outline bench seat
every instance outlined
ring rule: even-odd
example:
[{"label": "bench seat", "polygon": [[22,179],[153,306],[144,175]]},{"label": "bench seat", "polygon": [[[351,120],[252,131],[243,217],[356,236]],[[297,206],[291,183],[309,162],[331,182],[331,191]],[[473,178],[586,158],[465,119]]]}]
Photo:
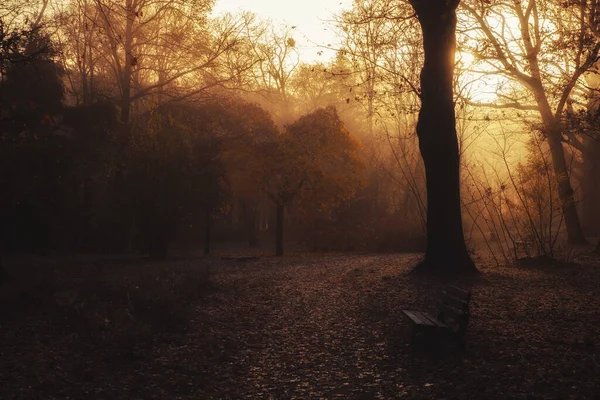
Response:
[{"label": "bench seat", "polygon": [[471,297],[471,292],[452,286],[448,286],[442,292],[442,297],[440,302],[438,315],[435,316],[428,312],[403,309],[402,313],[410,319],[410,323],[411,330],[410,335],[413,343],[420,334],[441,338],[442,337],[451,337],[456,338],[463,349],[465,344],[465,335],[469,320],[469,305]]},{"label": "bench seat", "polygon": [[437,319],[436,317],[429,313],[411,310],[402,310],[403,313],[412,320],[414,324],[439,328],[448,329],[448,326],[443,322]]}]

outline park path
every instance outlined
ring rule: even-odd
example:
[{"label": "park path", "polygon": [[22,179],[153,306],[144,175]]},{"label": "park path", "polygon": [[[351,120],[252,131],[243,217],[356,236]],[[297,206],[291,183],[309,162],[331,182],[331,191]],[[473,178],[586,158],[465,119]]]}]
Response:
[{"label": "park path", "polygon": [[592,374],[599,369],[594,354],[600,354],[596,338],[600,328],[588,325],[589,318],[599,318],[597,300],[584,300],[578,294],[598,287],[597,273],[591,281],[578,273],[549,274],[533,270],[499,269],[486,271],[486,278],[474,288],[473,315],[469,329],[470,352],[465,359],[447,358],[435,361],[413,353],[401,336],[406,324],[400,310],[404,308],[435,308],[441,282],[412,278],[407,274],[420,258],[416,255],[353,255],[327,255],[277,259],[269,258],[256,262],[222,264],[213,271],[213,279],[220,289],[199,309],[197,334],[201,336],[201,342],[214,341],[216,363],[207,367],[202,390],[209,398],[407,398],[416,399],[444,398],[469,399],[480,395],[489,398],[528,398],[532,392],[539,398],[592,398],[599,388]]},{"label": "park path", "polygon": [[225,265],[213,276],[219,287],[225,288],[212,299],[213,306],[201,313],[207,328],[204,333],[221,341],[220,349],[236,348],[216,369],[211,391],[222,396],[253,398],[281,398],[360,397],[373,398],[402,392],[402,382],[397,381],[397,374],[390,374],[393,363],[386,363],[387,336],[368,314],[370,293],[374,293],[386,279],[386,274],[395,275],[401,270],[410,268],[412,257],[406,257],[403,265],[397,265],[398,258],[363,256],[351,258],[332,255],[325,258],[303,258],[292,260],[266,260],[265,262]]},{"label": "park path", "polygon": [[[240,262],[209,258],[150,263],[134,259],[112,264],[100,259],[94,264],[73,261],[69,269],[62,260],[48,260],[57,268],[57,289],[66,288],[84,309],[34,303],[22,317],[9,320],[0,329],[0,398],[5,399],[257,399],[382,398],[435,399],[600,399],[600,258],[590,255],[580,259],[581,265],[562,268],[495,266],[479,262],[483,279],[472,283],[471,319],[467,333],[468,351],[465,357],[437,357],[413,351],[401,337],[407,322],[400,311],[405,308],[434,311],[443,282],[407,274],[419,259],[419,255],[312,254],[262,258],[258,261]],[[127,301],[132,280],[145,285],[142,298],[148,305],[132,319]],[[60,290],[38,298],[57,301]],[[175,296],[170,288],[174,285],[183,291]]]}]

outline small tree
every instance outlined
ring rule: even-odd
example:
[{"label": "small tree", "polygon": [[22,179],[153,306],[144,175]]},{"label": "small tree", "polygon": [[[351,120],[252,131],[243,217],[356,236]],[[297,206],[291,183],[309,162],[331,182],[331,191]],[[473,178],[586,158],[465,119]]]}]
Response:
[{"label": "small tree", "polygon": [[250,247],[259,247],[256,225],[258,208],[265,195],[263,190],[262,183],[265,176],[269,157],[270,146],[277,140],[279,133],[269,113],[256,104],[235,100],[227,104],[229,118],[227,124],[230,134],[226,143],[223,148],[226,173],[226,182],[229,190],[242,205],[248,239]]},{"label": "small tree", "polygon": [[294,200],[300,207],[309,203],[318,204],[324,208],[329,207],[351,197],[362,184],[361,172],[364,168],[364,163],[359,154],[360,147],[357,141],[352,138],[341,121],[334,107],[328,107],[303,116],[292,124],[287,126],[285,131],[271,147],[269,162],[264,184],[267,193],[277,208],[276,255],[283,256],[283,232],[285,207]]},{"label": "small tree", "polygon": [[213,208],[218,200],[223,173],[222,160],[222,145],[224,133],[220,121],[226,119],[224,109],[217,105],[209,104],[202,107],[187,105],[164,106],[160,107],[141,119],[133,141],[132,156],[129,173],[132,204],[143,246],[153,257],[164,258],[183,218],[200,210],[204,206],[205,210]]}]

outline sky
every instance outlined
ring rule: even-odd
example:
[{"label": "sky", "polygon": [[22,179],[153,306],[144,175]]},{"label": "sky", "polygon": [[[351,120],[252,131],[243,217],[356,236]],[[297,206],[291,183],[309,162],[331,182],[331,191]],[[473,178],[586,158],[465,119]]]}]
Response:
[{"label": "sky", "polygon": [[[325,61],[335,53],[326,49],[327,44],[335,45],[336,39],[334,33],[328,25],[328,21],[332,19],[333,15],[351,7],[353,0],[300,0],[292,1],[270,0],[217,0],[213,12],[214,16],[224,12],[233,12],[245,10],[254,12],[262,18],[269,18],[276,22],[281,22],[296,27],[294,38],[297,43],[297,47],[300,53],[301,60],[305,62]],[[323,55],[318,55],[318,51],[323,51]]]}]

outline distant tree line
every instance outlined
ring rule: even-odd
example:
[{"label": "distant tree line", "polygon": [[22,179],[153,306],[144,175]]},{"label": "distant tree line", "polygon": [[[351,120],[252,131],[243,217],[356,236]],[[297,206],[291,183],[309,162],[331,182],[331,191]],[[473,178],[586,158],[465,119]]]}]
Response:
[{"label": "distant tree line", "polygon": [[[26,3],[10,0],[0,5],[4,16],[0,22],[0,121],[3,176],[0,180],[0,228],[4,252],[95,251],[142,251],[162,258],[172,246],[198,246],[210,253],[212,242],[233,239],[282,253],[285,239],[291,239],[313,250],[423,250],[431,206],[439,196],[426,199],[426,173],[421,151],[427,152],[428,136],[435,129],[417,125],[418,111],[432,98],[418,68],[427,57],[422,44],[427,15],[418,1],[389,3],[378,0],[359,2],[337,16],[332,26],[340,38],[333,60],[304,63],[296,44],[296,28],[265,21],[250,13],[210,16],[212,0],[34,0]],[[512,6],[466,0],[447,5],[458,15],[456,74],[450,74],[457,123],[459,178],[463,191],[459,200],[468,242],[474,237],[493,235],[512,245],[541,231],[540,250],[562,231],[572,243],[583,242],[584,235],[596,234],[600,222],[597,204],[597,162],[598,37],[599,5],[595,2],[579,4],[534,0]],[[510,124],[520,131],[531,161],[512,163],[508,133],[499,140],[498,125],[505,129]],[[492,89],[495,101],[481,101],[475,94]],[[447,102],[432,109],[452,112]],[[549,23],[560,35],[545,35]],[[553,183],[545,179],[531,171],[542,171]]]}]

